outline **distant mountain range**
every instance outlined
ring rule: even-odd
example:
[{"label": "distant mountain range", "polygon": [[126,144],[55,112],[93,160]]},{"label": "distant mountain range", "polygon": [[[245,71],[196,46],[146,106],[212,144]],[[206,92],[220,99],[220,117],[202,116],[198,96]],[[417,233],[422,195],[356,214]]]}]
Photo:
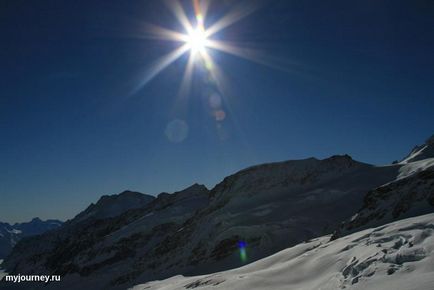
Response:
[{"label": "distant mountain range", "polygon": [[[339,155],[321,160],[314,158],[258,165],[245,169],[227,177],[210,191],[203,185],[196,184],[174,194],[162,193],[156,197],[129,191],[114,196],[105,196],[56,230],[20,241],[4,262],[7,270],[12,273],[61,274],[63,279],[60,284],[48,284],[44,289],[122,289],[141,283],[162,279],[177,275],[200,275],[235,268],[271,255],[279,251],[321,236],[333,234],[332,240],[372,227],[376,227],[401,219],[434,212],[434,141],[433,136],[423,145],[416,147],[403,161],[383,166],[376,166],[356,161],[347,155]],[[182,289],[191,289],[208,284],[200,281],[196,284],[184,285]],[[352,280],[341,285],[350,286]]]},{"label": "distant mountain range", "polygon": [[7,223],[0,222],[0,260],[7,256],[18,241],[25,237],[41,234],[47,231],[58,228],[62,225],[63,222],[56,220],[49,220],[43,221],[38,218],[33,218],[30,222],[18,223],[11,225]]}]

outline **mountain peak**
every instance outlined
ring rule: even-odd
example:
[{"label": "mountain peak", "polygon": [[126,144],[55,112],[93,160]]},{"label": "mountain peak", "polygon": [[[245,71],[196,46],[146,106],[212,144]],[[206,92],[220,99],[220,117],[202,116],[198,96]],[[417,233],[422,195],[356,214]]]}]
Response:
[{"label": "mountain peak", "polygon": [[194,184],[180,191],[172,193],[174,194],[172,195],[176,197],[176,199],[191,197],[194,196],[200,196],[204,194],[208,194],[210,192],[209,191],[206,186],[202,185],[203,184],[194,183]]},{"label": "mountain peak", "polygon": [[181,191],[181,192],[188,191],[199,191],[208,190],[206,186],[202,184],[194,183],[194,184],[188,187]]},{"label": "mountain peak", "polygon": [[147,199],[151,198],[151,199],[155,198],[153,196],[134,191],[128,190],[126,190],[118,194],[106,195],[101,196],[101,197],[97,202],[95,205],[97,206],[102,203],[109,201],[120,201],[124,199],[135,199],[133,198],[139,199],[143,199],[143,198]]},{"label": "mountain peak", "polygon": [[330,159],[343,160],[347,160],[354,161],[351,156],[347,154],[342,154],[344,155],[334,155],[328,158]]},{"label": "mountain peak", "polygon": [[112,217],[119,215],[128,210],[136,208],[142,207],[154,200],[156,197],[138,192],[126,190],[118,194],[110,195],[103,195],[96,203],[92,203],[82,212],[77,215],[73,220],[74,222],[78,222],[89,219],[102,219]]},{"label": "mountain peak", "polygon": [[355,166],[364,164],[364,163],[354,160],[350,155],[346,154],[342,155],[334,155],[328,158],[321,160],[321,162],[334,166],[337,166],[347,168],[355,167]]},{"label": "mountain peak", "polygon": [[342,154],[344,155],[334,155],[330,157],[325,159],[326,160],[340,161],[349,162],[356,162],[351,156],[347,154]]},{"label": "mountain peak", "polygon": [[143,194],[142,193],[129,190],[126,190],[116,195],[113,196],[120,196],[118,197],[122,196],[135,195],[145,195]]}]

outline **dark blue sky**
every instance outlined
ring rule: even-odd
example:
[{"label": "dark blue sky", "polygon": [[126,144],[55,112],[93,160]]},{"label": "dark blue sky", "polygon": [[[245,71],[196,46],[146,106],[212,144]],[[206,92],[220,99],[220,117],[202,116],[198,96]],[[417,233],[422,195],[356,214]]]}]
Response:
[{"label": "dark blue sky", "polygon": [[[309,1],[269,0],[254,13],[214,36],[259,49],[267,60],[284,69],[274,69],[216,51],[208,50],[216,63],[223,69],[228,89],[223,98],[224,121],[218,121],[211,115],[207,97],[212,89],[204,80],[206,72],[196,69],[186,111],[176,112],[177,93],[187,59],[183,56],[140,90],[134,91],[152,62],[176,47],[174,43],[141,38],[145,21],[181,31],[180,26],[160,1],[10,1],[0,2],[0,220],[12,222],[26,220],[35,217],[68,219],[104,194],[113,194],[128,189],[154,194],[179,190],[195,182],[211,187],[228,175],[247,166],[267,162],[310,157],[324,158],[334,154],[350,154],[354,159],[375,164],[386,164],[403,157],[417,144],[422,142],[434,132],[434,1]],[[173,143],[166,137],[167,125],[175,119],[182,119],[188,127],[188,135],[182,142]],[[236,1],[214,1],[209,10],[208,24],[230,10]],[[190,1],[185,1],[185,7],[191,16]]]}]

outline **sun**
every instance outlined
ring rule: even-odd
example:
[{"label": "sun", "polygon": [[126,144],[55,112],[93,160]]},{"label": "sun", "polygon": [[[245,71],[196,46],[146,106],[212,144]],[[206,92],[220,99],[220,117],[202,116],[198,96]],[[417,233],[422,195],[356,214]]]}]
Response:
[{"label": "sun", "polygon": [[190,30],[186,38],[186,43],[193,54],[200,53],[204,53],[206,48],[207,47],[209,43],[207,37],[206,32],[203,26],[199,25],[194,29]]},{"label": "sun", "polygon": [[137,87],[137,89],[145,85],[166,68],[188,52],[190,56],[187,62],[182,81],[181,87],[188,87],[191,80],[194,67],[203,65],[209,75],[209,79],[218,86],[223,87],[223,74],[217,63],[213,59],[212,52],[216,50],[250,60],[262,64],[266,64],[266,61],[256,58],[258,54],[252,49],[246,49],[238,46],[232,42],[225,41],[215,35],[255,11],[259,6],[250,1],[242,2],[243,4],[237,5],[226,14],[211,24],[206,21],[207,12],[210,4],[210,0],[192,0],[194,11],[194,19],[190,19],[185,12],[180,0],[169,0],[164,2],[171,11],[177,21],[181,24],[183,31],[178,31],[151,24],[144,24],[143,28],[145,33],[143,37],[147,38],[174,41],[182,44],[153,63],[145,73],[143,79]]}]

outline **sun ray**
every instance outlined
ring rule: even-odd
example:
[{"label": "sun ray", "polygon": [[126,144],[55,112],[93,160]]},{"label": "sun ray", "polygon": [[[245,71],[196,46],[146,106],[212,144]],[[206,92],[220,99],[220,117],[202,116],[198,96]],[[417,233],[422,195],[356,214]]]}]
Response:
[{"label": "sun ray", "polygon": [[202,58],[206,68],[212,78],[213,81],[220,92],[224,95],[226,94],[228,90],[225,79],[224,75],[221,69],[214,61],[207,51],[201,51],[200,54]]},{"label": "sun ray", "polygon": [[214,40],[209,37],[232,25],[257,10],[265,2],[261,0],[247,0],[239,1],[235,7],[208,28],[206,28],[206,24],[205,17],[211,2],[210,0],[192,0],[196,23],[190,21],[180,1],[178,0],[165,0],[164,2],[169,9],[182,26],[186,33],[175,31],[159,26],[147,24],[143,26],[148,33],[144,37],[156,39],[174,41],[183,43],[183,45],[160,59],[148,70],[141,84],[142,86],[146,84],[150,81],[158,74],[182,55],[190,50],[190,55],[183,75],[179,90],[179,96],[187,94],[189,90],[195,63],[204,65],[211,79],[222,93],[226,94],[227,88],[222,70],[217,66],[208,50],[214,50],[223,52],[229,54],[263,65],[273,68],[293,73],[297,68],[297,64],[282,61],[272,56],[266,55],[262,52],[254,48],[240,45],[236,43],[220,40]]},{"label": "sun ray", "polygon": [[193,28],[181,4],[178,0],[165,0],[164,2],[168,8],[173,14],[178,21],[183,27],[187,33],[191,31]]},{"label": "sun ray", "polygon": [[188,108],[188,103],[191,89],[194,67],[194,55],[190,52],[188,59],[181,82],[179,89],[178,88],[177,98],[176,98],[172,108],[172,115],[183,115],[187,112]]},{"label": "sun ray", "polygon": [[225,52],[226,53],[234,55],[243,58],[254,61],[257,56],[257,52],[252,49],[247,48],[243,48],[239,46],[237,46],[231,43],[219,40],[220,41],[208,40],[208,47]]},{"label": "sun ray", "polygon": [[192,53],[190,53],[189,57],[184,73],[180,88],[178,93],[181,99],[182,98],[183,98],[189,94],[191,87],[192,78],[194,65],[194,61],[195,55]]},{"label": "sun ray", "polygon": [[256,63],[275,69],[287,72],[294,73],[299,73],[308,70],[305,64],[301,70],[301,64],[295,62],[291,62],[286,59],[280,59],[272,56],[266,55],[263,51],[256,49],[252,48],[244,47],[243,46],[220,40],[216,41],[212,40],[207,40],[207,47],[230,54],[247,60]]},{"label": "sun ray", "polygon": [[140,88],[144,86],[163,70],[175,61],[185,53],[189,48],[188,44],[184,44],[161,58],[151,67],[145,75],[145,76],[140,85]]},{"label": "sun ray", "polygon": [[143,39],[144,38],[151,39],[158,39],[163,40],[176,41],[185,42],[186,40],[186,35],[163,27],[147,23],[143,25],[144,34],[142,34]]},{"label": "sun ray", "polygon": [[200,12],[204,20],[206,19],[209,7],[211,3],[211,1],[209,0],[201,0],[203,1],[199,1],[199,6]]},{"label": "sun ray", "polygon": [[215,120],[217,134],[222,140],[227,139],[223,122],[229,114],[238,134],[243,136],[241,128],[231,107],[231,100],[235,99],[229,87],[229,83],[223,71],[213,58],[211,50],[219,51],[239,57],[260,64],[275,68],[282,69],[258,50],[253,47],[241,46],[236,43],[224,41],[211,38],[217,33],[256,11],[265,1],[261,0],[239,0],[234,8],[208,28],[206,18],[211,0],[191,0],[193,5],[195,19],[190,22],[180,0],[165,0],[166,5],[182,27],[181,31],[174,31],[157,25],[144,25],[145,31],[144,38],[182,42],[181,46],[159,59],[147,72],[142,80],[140,87],[145,85],[167,67],[178,59],[188,51],[190,52],[182,77],[177,96],[172,108],[172,115],[178,117],[187,114],[191,87],[196,66],[200,66],[200,73],[205,81],[202,83],[207,87],[201,94],[206,100],[209,105],[208,110]]}]

